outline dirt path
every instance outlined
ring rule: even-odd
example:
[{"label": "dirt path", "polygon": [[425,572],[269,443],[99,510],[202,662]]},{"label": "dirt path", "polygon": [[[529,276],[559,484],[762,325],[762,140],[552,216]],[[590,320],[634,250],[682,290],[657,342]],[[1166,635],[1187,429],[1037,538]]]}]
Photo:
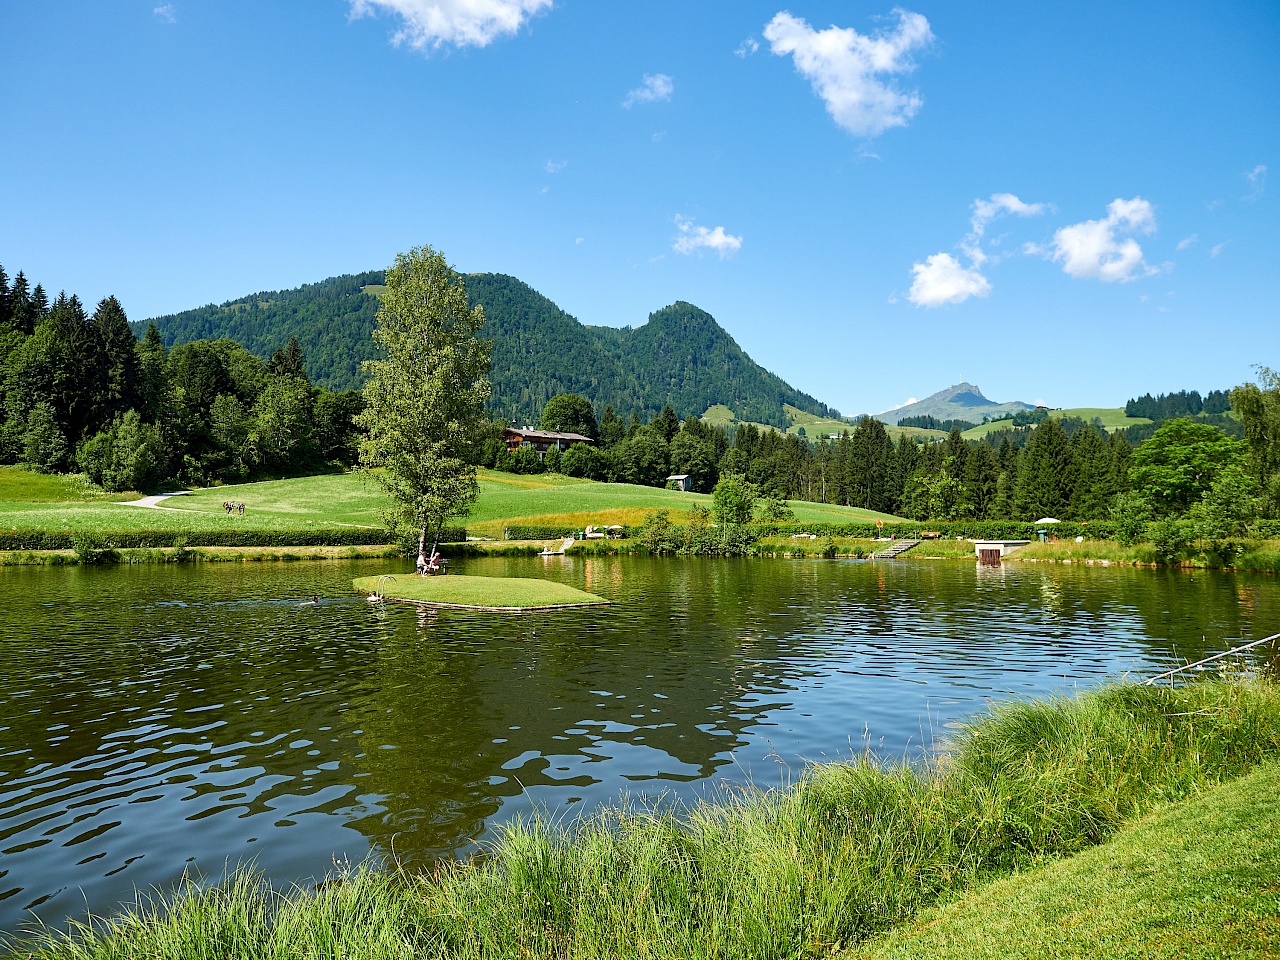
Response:
[{"label": "dirt path", "polygon": [[181,490],[175,492],[156,495],[145,497],[135,501],[121,502],[120,505],[162,509],[176,509],[174,508],[167,508],[160,506],[161,502],[169,498],[193,492],[190,490]]}]

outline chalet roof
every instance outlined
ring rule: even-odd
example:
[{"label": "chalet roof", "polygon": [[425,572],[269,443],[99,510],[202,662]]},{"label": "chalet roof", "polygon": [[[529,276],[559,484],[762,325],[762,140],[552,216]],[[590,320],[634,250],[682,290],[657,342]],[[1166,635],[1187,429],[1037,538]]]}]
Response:
[{"label": "chalet roof", "polygon": [[549,441],[564,440],[568,441],[593,442],[589,437],[577,433],[548,431],[523,428],[504,428],[504,436],[511,435],[520,437],[529,440],[544,440]]}]

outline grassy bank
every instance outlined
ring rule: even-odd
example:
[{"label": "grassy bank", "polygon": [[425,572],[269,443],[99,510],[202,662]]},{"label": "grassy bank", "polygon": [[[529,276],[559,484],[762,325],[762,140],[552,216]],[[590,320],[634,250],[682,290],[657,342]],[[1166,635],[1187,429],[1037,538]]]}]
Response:
[{"label": "grassy bank", "polygon": [[1280,908],[1275,884],[1280,871],[1280,764],[1273,762],[1245,777],[1159,811],[1094,850],[987,886],[943,909],[929,911],[907,926],[847,954],[845,960],[1001,960],[1008,957],[1042,960],[1099,957],[1141,957],[1145,960],[1193,960],[1228,957],[1239,960],[1280,956]]},{"label": "grassy bank", "polygon": [[1280,755],[1280,689],[1267,681],[1202,683],[1175,689],[1123,686],[1049,703],[1007,705],[962,732],[944,757],[925,769],[861,762],[815,767],[791,787],[767,792],[743,789],[676,813],[635,808],[610,810],[576,829],[536,822],[512,826],[484,859],[444,865],[428,875],[361,869],[311,892],[276,893],[243,873],[213,892],[192,891],[170,907],[153,905],[107,922],[20,946],[19,954],[48,958],[183,957],[753,957],[823,956],[908,923],[919,914],[991,881],[1087,851],[1166,804],[1187,800]]}]

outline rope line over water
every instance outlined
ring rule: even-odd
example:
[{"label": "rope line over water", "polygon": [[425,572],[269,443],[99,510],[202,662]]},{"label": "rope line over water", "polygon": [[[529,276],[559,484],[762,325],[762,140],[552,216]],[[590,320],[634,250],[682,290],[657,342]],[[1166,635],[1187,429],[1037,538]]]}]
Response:
[{"label": "rope line over water", "polygon": [[1151,685],[1162,679],[1171,678],[1178,674],[1209,663],[1276,640],[1280,638],[1280,632],[1268,637],[1245,644],[1186,665],[1178,667],[1142,681],[1142,685]]}]

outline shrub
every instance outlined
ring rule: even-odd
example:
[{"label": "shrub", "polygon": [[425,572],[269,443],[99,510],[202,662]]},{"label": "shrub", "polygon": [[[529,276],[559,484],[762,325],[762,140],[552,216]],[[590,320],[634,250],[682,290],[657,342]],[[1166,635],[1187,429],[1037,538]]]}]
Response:
[{"label": "shrub", "polygon": [[1167,517],[1148,523],[1146,530],[1146,539],[1151,542],[1157,562],[1170,565],[1179,563],[1185,558],[1192,541],[1190,526],[1186,521],[1171,517]]},{"label": "shrub", "polygon": [[71,547],[74,551],[78,562],[83,565],[88,565],[118,561],[120,555],[110,545],[106,545],[96,536],[90,533],[82,532],[76,532],[71,535]]}]

